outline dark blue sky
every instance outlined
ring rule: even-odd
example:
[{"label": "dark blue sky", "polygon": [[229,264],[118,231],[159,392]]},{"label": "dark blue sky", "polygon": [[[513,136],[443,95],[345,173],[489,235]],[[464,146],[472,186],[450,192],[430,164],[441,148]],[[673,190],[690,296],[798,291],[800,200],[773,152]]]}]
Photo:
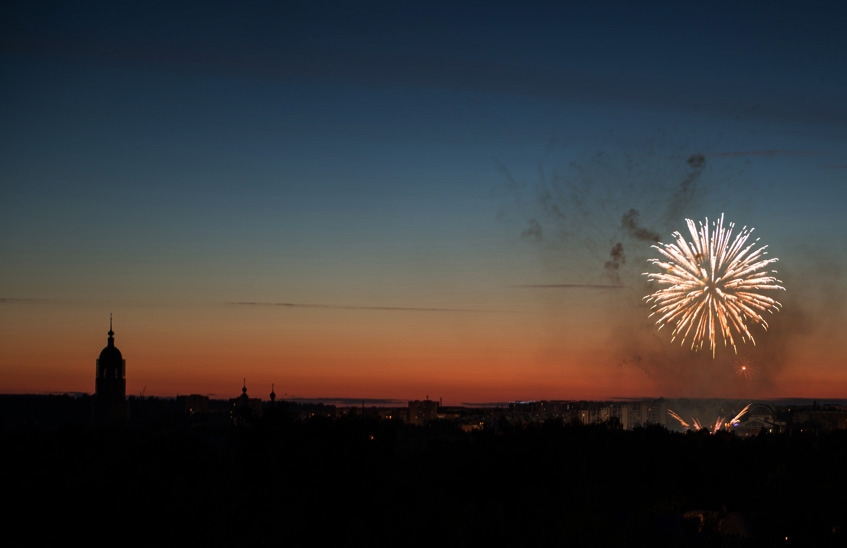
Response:
[{"label": "dark blue sky", "polygon": [[[718,217],[753,226],[780,261],[788,292],[808,326],[845,287],[844,205],[847,170],[847,35],[842,29],[846,9],[834,3],[777,2],[692,4],[673,2],[504,3],[145,2],[129,6],[112,3],[5,2],[0,10],[0,257],[0,314],[25,314],[19,340],[32,340],[44,315],[61,302],[70,323],[88,323],[114,309],[147,309],[145,321],[177,306],[191,323],[198,306],[222,325],[230,320],[216,307],[230,302],[299,303],[335,306],[509,310],[531,317],[518,323],[541,337],[533,340],[538,379],[589,353],[609,368],[655,351],[643,340],[618,344],[617,323],[645,322],[642,270],[651,250],[622,227],[621,217],[633,208],[642,226],[667,238],[689,218]],[[543,296],[515,285],[619,283],[629,288],[625,298]],[[829,309],[821,326],[807,327],[799,348],[817,348],[843,320],[842,310]],[[556,338],[560,320],[596,334],[578,352]],[[628,258],[615,273],[605,267],[617,242]],[[773,371],[784,372],[795,356],[782,348]],[[842,347],[826,354],[825,379]],[[17,354],[0,355],[1,371]],[[496,334],[495,326],[462,327]],[[32,313],[31,303],[55,303]],[[268,318],[238,318],[249,326]],[[435,328],[422,319],[421,333]]]}]

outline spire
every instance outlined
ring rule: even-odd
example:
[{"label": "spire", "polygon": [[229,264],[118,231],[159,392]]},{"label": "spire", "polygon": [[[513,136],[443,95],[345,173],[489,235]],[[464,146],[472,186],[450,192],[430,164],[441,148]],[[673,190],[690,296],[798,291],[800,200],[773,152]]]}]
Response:
[{"label": "spire", "polygon": [[112,347],[113,345],[114,347],[114,333],[112,327],[112,313],[110,313],[110,328],[108,334],[109,335],[108,340],[108,346]]}]

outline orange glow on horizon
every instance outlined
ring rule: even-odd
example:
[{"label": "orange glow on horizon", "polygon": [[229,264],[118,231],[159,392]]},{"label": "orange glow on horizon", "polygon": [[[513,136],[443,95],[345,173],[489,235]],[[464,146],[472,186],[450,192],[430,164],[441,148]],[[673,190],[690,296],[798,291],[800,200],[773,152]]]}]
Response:
[{"label": "orange glow on horizon", "polygon": [[[782,366],[768,370],[766,358],[756,358],[756,377],[742,383],[731,366],[705,365],[678,348],[656,362],[634,360],[632,353],[648,349],[650,326],[631,331],[635,351],[628,348],[629,340],[582,317],[579,322],[526,314],[487,314],[366,312],[323,310],[226,309],[210,315],[208,309],[173,309],[166,317],[158,310],[139,308],[115,317],[115,342],[127,362],[127,394],[164,397],[197,393],[224,399],[238,396],[245,377],[250,396],[267,400],[273,384],[278,397],[319,398],[442,399],[446,405],[525,400],[598,400],[620,398],[744,396],[753,399],[788,397],[842,398],[847,390],[847,374],[840,367],[837,347],[827,354],[814,345],[795,347]],[[93,392],[95,360],[106,343],[109,316],[98,310],[85,310],[82,314],[46,308],[6,306],[17,321],[7,326],[0,356],[0,386],[4,393]],[[814,359],[815,370],[806,370],[800,365]]]}]

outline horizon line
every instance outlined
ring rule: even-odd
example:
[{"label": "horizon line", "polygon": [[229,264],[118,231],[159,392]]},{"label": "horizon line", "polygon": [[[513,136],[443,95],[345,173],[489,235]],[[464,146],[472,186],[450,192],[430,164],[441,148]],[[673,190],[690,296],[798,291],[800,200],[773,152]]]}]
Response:
[{"label": "horizon line", "polygon": [[[832,401],[847,405],[847,397],[807,397],[789,396],[765,398],[746,398],[727,396],[696,397],[680,396],[671,397],[659,396],[624,397],[617,396],[605,398],[552,398],[520,399],[500,401],[466,402],[443,405],[443,407],[502,407],[517,403],[552,402],[632,402],[661,400],[694,401],[706,401],[711,400],[726,401],[773,402],[790,400],[799,401],[815,401],[822,405]],[[302,397],[294,395],[289,397],[277,397],[275,401],[287,401],[295,403],[320,403],[341,402],[340,407],[357,407],[363,404],[390,406],[398,404],[404,405],[412,401],[430,401],[439,402],[443,398],[433,399],[385,398],[361,397]],[[39,392],[0,393],[0,396],[70,396],[75,397],[94,396],[94,392],[72,391],[47,391]],[[146,396],[147,398],[170,399],[187,396],[204,396],[210,399],[223,401],[237,399],[238,395],[230,397],[221,397],[217,394],[178,393],[172,396]],[[134,394],[127,394],[125,398],[142,397]],[[263,402],[272,400],[258,397]]]}]

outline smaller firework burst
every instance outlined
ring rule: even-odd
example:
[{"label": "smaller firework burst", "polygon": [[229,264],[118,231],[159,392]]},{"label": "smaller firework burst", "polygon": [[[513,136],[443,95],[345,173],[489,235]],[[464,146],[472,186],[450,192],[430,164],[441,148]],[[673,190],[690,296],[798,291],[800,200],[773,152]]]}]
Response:
[{"label": "smaller firework burst", "polygon": [[735,362],[735,372],[738,377],[748,381],[753,378],[752,361],[747,357],[739,357]]}]

